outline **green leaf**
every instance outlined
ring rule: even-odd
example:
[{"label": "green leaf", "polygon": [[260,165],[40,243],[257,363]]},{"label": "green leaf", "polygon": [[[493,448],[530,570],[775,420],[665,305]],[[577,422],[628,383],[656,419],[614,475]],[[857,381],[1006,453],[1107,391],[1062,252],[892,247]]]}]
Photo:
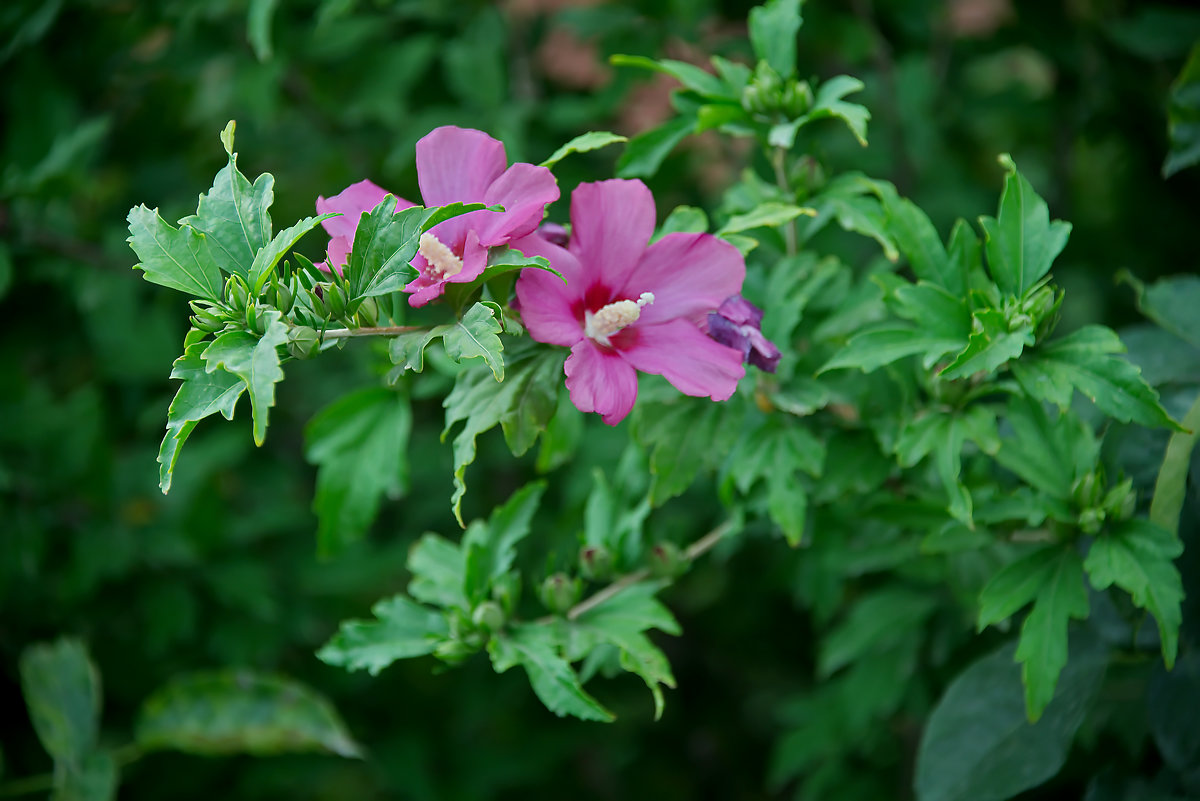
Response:
[{"label": "green leaf", "polygon": [[1011,157],[1006,154],[1000,157],[1000,163],[1008,172],[996,219],[983,216],[980,220],[986,236],[985,250],[990,272],[1000,290],[1008,295],[1021,297],[1048,272],[1053,261],[1065,246],[1071,231],[1071,224],[1061,221],[1050,222],[1047,204],[1038,196],[1030,183],[1018,171]]},{"label": "green leaf", "polygon": [[817,212],[813,209],[790,204],[770,201],[759,204],[754,210],[744,214],[735,215],[723,226],[717,232],[718,237],[763,227],[777,227],[785,224],[802,215],[816,216]]},{"label": "green leaf", "polygon": [[635,564],[639,561],[642,555],[643,526],[651,510],[648,497],[634,498],[638,494],[628,487],[612,486],[600,468],[594,468],[593,473],[593,485],[585,506],[583,520],[583,540],[585,545],[602,546],[608,549],[614,557],[618,568]]},{"label": "green leaf", "polygon": [[818,201],[814,201],[814,206],[833,215],[839,226],[847,231],[870,237],[876,240],[884,250],[885,257],[891,262],[898,261],[899,253],[896,243],[887,229],[887,222],[882,205],[876,198],[857,196],[842,197],[822,195]]},{"label": "green leaf", "polygon": [[100,676],[84,644],[77,639],[61,638],[54,642],[31,645],[22,652],[19,663],[21,687],[33,726],[40,742],[56,763],[77,771],[96,746],[102,701]]},{"label": "green leaf", "polygon": [[257,297],[281,258],[294,247],[300,239],[322,221],[336,215],[331,213],[314,217],[308,217],[276,235],[266,246],[256,252],[246,278],[253,296]]},{"label": "green leaf", "polygon": [[967,283],[965,269],[950,258],[935,228],[925,212],[908,199],[900,197],[892,185],[881,182],[873,182],[873,186],[880,196],[886,213],[887,232],[891,235],[901,253],[905,256],[918,280],[928,282],[944,288],[954,297],[962,298],[966,296]]},{"label": "green leaf", "polygon": [[206,341],[198,341],[186,346],[185,353],[176,360],[170,378],[183,380],[168,410],[167,430],[160,448],[157,461],[160,465],[160,489],[165,495],[171,487],[175,467],[181,448],[199,420],[218,412],[230,421],[233,417],[236,404],[246,388],[245,382],[237,376],[222,370],[208,372],[201,354],[211,344]]},{"label": "green leaf", "polygon": [[502,329],[501,322],[497,319],[495,310],[488,303],[476,302],[460,321],[435,327],[426,331],[405,332],[392,339],[389,350],[392,361],[401,368],[422,372],[424,350],[434,339],[441,338],[447,354],[456,364],[470,358],[482,358],[491,370],[496,381],[504,381],[503,343],[498,336]]},{"label": "green leaf", "polygon": [[640,133],[628,142],[624,151],[617,162],[617,176],[621,178],[648,178],[654,175],[663,161],[674,147],[695,130],[697,120],[689,115],[675,118],[660,126]]},{"label": "green leaf", "polygon": [[185,223],[176,230],[159,216],[157,209],[151,210],[142,205],[130,210],[128,217],[130,236],[128,242],[140,260],[134,269],[141,269],[146,280],[195,296],[218,301],[222,296],[222,281],[221,272],[206,243],[204,235]]},{"label": "green leaf", "polygon": [[1183,552],[1183,544],[1173,532],[1148,520],[1132,519],[1094,539],[1084,564],[1092,584],[1098,590],[1104,590],[1115,584],[1129,593],[1137,606],[1153,614],[1158,625],[1164,662],[1169,670],[1174,664],[1178,648],[1179,628],[1182,622],[1181,605],[1184,595],[1180,573],[1172,561]]},{"label": "green leaf", "polygon": [[1200,306],[1200,276],[1182,275],[1163,278],[1149,287],[1125,273],[1124,278],[1135,288],[1139,310],[1161,327],[1194,346],[1200,349],[1200,317],[1195,312]]},{"label": "green leaf", "polygon": [[1084,581],[1082,560],[1074,549],[1062,549],[1052,564],[1052,569],[1039,589],[1032,609],[1024,621],[1015,658],[1022,663],[1022,676],[1026,689],[1026,707],[1030,721],[1035,723],[1053,697],[1058,677],[1068,659],[1068,623],[1071,618],[1086,619],[1089,612],[1089,603]]},{"label": "green leaf", "polygon": [[1073,482],[1095,469],[1099,456],[1099,446],[1091,430],[1075,415],[1069,411],[1060,413],[1053,421],[1039,402],[1031,398],[1014,397],[1009,404],[1005,417],[1013,430],[1013,436],[1004,438],[996,455],[997,462],[1019,476],[1028,484],[1055,498],[1071,500]]},{"label": "green leaf", "polygon": [[957,340],[965,344],[971,335],[971,315],[964,298],[954,295],[942,287],[932,283],[922,281],[916,284],[900,286],[892,292],[891,303],[897,315],[920,325],[930,333],[949,340]]},{"label": "green leaf", "polygon": [[463,552],[457,544],[435,534],[425,534],[411,549],[407,566],[413,577],[407,588],[410,595],[420,601],[442,607],[457,607],[465,610],[469,606],[463,591],[465,581],[465,560]]},{"label": "green leaf", "polygon": [[564,158],[573,153],[581,153],[596,150],[615,143],[628,141],[627,137],[604,131],[591,131],[575,137],[559,148],[548,158],[539,164],[543,167],[551,168]]},{"label": "green leaf", "polygon": [[86,756],[78,768],[56,769],[54,778],[55,790],[50,801],[108,801],[115,798],[119,780],[117,764],[112,754],[106,751],[93,751]]},{"label": "green leaf", "polygon": [[995,453],[1000,446],[994,410],[988,407],[974,406],[953,414],[937,413],[918,415],[902,426],[893,446],[901,466],[912,467],[931,452],[934,456],[934,464],[949,499],[947,509],[952,517],[973,530],[973,502],[970,492],[961,482],[961,452],[965,441],[971,439],[985,452]]},{"label": "green leaf", "polygon": [[993,309],[979,309],[972,315],[972,328],[966,347],[958,353],[953,361],[939,372],[940,376],[947,379],[967,378],[977,373],[991,374],[1005,364],[1021,356],[1025,348],[1034,345],[1035,337],[1032,325],[1021,326],[1012,331],[1003,312]]},{"label": "green leaf", "polygon": [[745,495],[759,479],[766,479],[768,513],[781,528],[788,543],[794,547],[799,545],[803,536],[807,505],[807,496],[802,485],[796,480],[796,471],[802,470],[815,477],[820,476],[826,454],[824,444],[805,428],[798,425],[779,426],[768,422],[752,432],[740,442],[730,458],[729,470],[740,492]]},{"label": "green leaf", "polygon": [[994,575],[982,589],[979,601],[980,606],[977,621],[977,631],[981,631],[989,625],[1006,620],[1037,597],[1042,587],[1050,581],[1060,559],[1063,549],[1057,546],[1047,546],[1034,551],[1007,565]]},{"label": "green leaf", "polygon": [[642,56],[615,54],[609,58],[610,63],[616,66],[628,66],[646,69],[666,74],[679,80],[685,88],[708,98],[736,100],[738,96],[722,79],[691,63],[669,59],[655,60]]},{"label": "green leaf", "polygon": [[462,540],[461,549],[464,555],[464,592],[471,606],[485,599],[493,581],[508,572],[516,558],[516,545],[530,533],[530,526],[545,486],[545,482],[532,482],[519,490],[504,504],[494,509],[487,523],[473,520]]},{"label": "green leaf", "polygon": [[438,645],[449,636],[449,629],[443,614],[416,603],[401,594],[378,602],[371,609],[376,619],[371,621],[350,620],[342,622],[337,633],[317,652],[317,657],[327,664],[343,667],[351,671],[365,669],[373,676],[397,660],[417,657],[432,653]]},{"label": "green leaf", "polygon": [[675,682],[667,658],[643,633],[651,629],[658,629],[670,634],[680,634],[680,629],[672,614],[653,596],[661,587],[661,582],[642,582],[630,586],[580,615],[572,622],[570,635],[573,650],[579,650],[581,657],[603,643],[619,649],[621,667],[642,677],[652,694],[655,706],[655,720],[660,719],[664,706],[662,686],[674,688]]},{"label": "green leaf", "polygon": [[655,234],[653,242],[668,234],[680,232],[687,233],[703,233],[708,231],[708,218],[704,210],[693,206],[681,205],[672,210]]},{"label": "green leaf", "polygon": [[948,352],[961,346],[961,340],[937,335],[905,323],[885,322],[868,326],[850,338],[845,346],[818,370],[818,375],[835,369],[857,368],[865,372],[870,372],[904,358],[915,355],[923,355],[924,363],[931,364]]},{"label": "green leaf", "polygon": [[869,110],[860,104],[844,102],[843,98],[847,95],[861,91],[866,87],[859,79],[845,75],[839,75],[821,83],[817,90],[813,106],[807,115],[807,119],[812,120],[827,118],[842,119],[861,146],[867,146],[867,124],[871,116]]},{"label": "green leaf", "polygon": [[1032,396],[1047,400],[1065,409],[1070,405],[1074,389],[1078,389],[1108,415],[1123,422],[1135,422],[1148,427],[1164,427],[1182,430],[1178,423],[1171,419],[1159,402],[1157,392],[1145,382],[1139,368],[1115,354],[1124,352],[1125,348],[1116,333],[1104,326],[1089,325],[1038,349],[1032,356],[1012,365],[1014,374]]},{"label": "green leaf", "polygon": [[503,426],[506,441],[515,455],[520,456],[531,446],[554,412],[557,401],[557,386],[561,382],[562,361],[565,357],[561,350],[540,348],[520,352],[510,360],[504,382],[496,383],[490,374],[476,369],[468,369],[458,375],[454,388],[443,403],[446,413],[446,423],[442,434],[443,440],[459,422],[465,423],[453,440],[455,490],[452,496],[452,507],[461,526],[461,502],[466,491],[465,472],[476,456],[476,437],[499,424]]},{"label": "green leaf", "polygon": [[251,0],[248,12],[248,38],[258,60],[264,62],[270,59],[273,53],[271,41],[271,25],[279,0]]},{"label": "green leaf", "polygon": [[213,261],[225,272],[247,279],[256,256],[272,239],[272,222],[268,210],[273,201],[274,177],[267,173],[260,175],[253,184],[237,169],[237,155],[232,151],[234,126],[232,121],[221,136],[228,156],[228,164],[217,173],[212,188],[200,197],[196,215],[181,220],[182,224],[188,225],[203,233]]},{"label": "green leaf", "polygon": [[268,413],[275,400],[275,386],[284,376],[280,363],[278,347],[287,343],[288,327],[277,310],[271,310],[263,313],[268,325],[264,334],[260,339],[244,331],[228,331],[218,335],[202,354],[208,373],[221,370],[239,377],[248,389],[252,408],[254,441],[259,447],[263,443],[268,423]]},{"label": "green leaf", "polygon": [[1200,395],[1182,420],[1183,431],[1173,433],[1168,442],[1166,450],[1156,481],[1149,514],[1150,520],[1173,534],[1177,534],[1187,490],[1187,480],[1190,469],[1191,454],[1200,436]]},{"label": "green leaf", "polygon": [[1200,761],[1200,728],[1196,727],[1195,710],[1200,707],[1200,652],[1192,650],[1183,654],[1173,669],[1168,672],[1158,667],[1152,675],[1146,695],[1146,709],[1151,732],[1164,761],[1178,773],[1193,772]]},{"label": "green leaf", "polygon": [[1192,47],[1187,63],[1172,84],[1168,102],[1168,122],[1169,150],[1162,168],[1164,178],[1169,177],[1180,170],[1200,162],[1200,41]]},{"label": "green leaf", "polygon": [[652,477],[650,496],[652,505],[656,507],[685,491],[691,484],[700,470],[711,466],[728,452],[740,430],[744,407],[736,403],[714,403],[706,399],[681,398],[669,403],[641,403],[635,408],[634,433],[638,442],[650,450],[650,470]]},{"label": "green leaf", "polygon": [[917,801],[1002,801],[1041,784],[1056,774],[1064,764],[1077,731],[1100,688],[1107,664],[1107,653],[1092,643],[1075,647],[1060,680],[1058,694],[1036,725],[1027,722],[1017,670],[1012,662],[1014,647],[1011,643],[971,665],[951,683],[928,719],[918,751],[914,784]]},{"label": "green leaf", "polygon": [[347,757],[361,757],[361,750],[351,737],[330,702],[305,685],[281,676],[245,671],[216,671],[186,674],[173,680],[150,696],[142,706],[136,727],[136,743],[144,750],[175,750],[206,756],[248,754],[259,756],[316,751]]},{"label": "green leaf", "polygon": [[571,715],[580,719],[611,722],[615,716],[602,706],[582,688],[578,676],[567,661],[560,656],[558,642],[548,625],[515,624],[506,633],[492,638],[487,647],[495,672],[500,673],[519,665],[524,668],[535,694],[548,709],[558,716]]},{"label": "green leaf", "polygon": [[375,518],[384,495],[395,497],[408,488],[408,470],[405,457],[412,423],[411,407],[405,396],[383,388],[372,387],[343,396],[317,413],[305,428],[305,450],[307,460],[318,467],[313,509],[318,519],[318,549],[323,556],[336,554],[349,544],[362,538]]},{"label": "green leaf", "polygon": [[797,35],[802,23],[801,0],[769,0],[762,5],[752,8],[749,13],[749,30],[752,47],[757,58],[765,61],[784,79],[796,73]]},{"label": "green leaf", "polygon": [[921,629],[925,620],[936,608],[938,599],[926,591],[919,591],[900,586],[890,586],[867,595],[858,600],[841,623],[821,639],[817,659],[817,676],[826,679],[845,666],[888,650],[910,635],[913,629]]}]

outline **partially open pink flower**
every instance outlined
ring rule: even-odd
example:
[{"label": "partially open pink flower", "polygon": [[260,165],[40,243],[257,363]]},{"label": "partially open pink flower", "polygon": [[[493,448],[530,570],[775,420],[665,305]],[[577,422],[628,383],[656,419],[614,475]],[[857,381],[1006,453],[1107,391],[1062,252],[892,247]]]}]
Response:
[{"label": "partially open pink flower", "polygon": [[410,306],[422,306],[443,294],[446,283],[468,283],[478,277],[486,266],[488,248],[507,244],[534,231],[542,220],[545,206],[560,197],[556,182],[549,169],[525,163],[508,164],[504,144],[479,131],[446,126],[435,129],[416,144],[416,163],[420,188],[425,206],[439,206],[457,202],[480,202],[504,207],[504,212],[476,211],[440,223],[421,236],[418,253],[411,263],[420,274],[403,289],[411,294]]},{"label": "partially open pink flower", "polygon": [[615,425],[629,413],[637,397],[637,371],[661,375],[684,394],[727,400],[744,374],[741,352],[710,339],[700,327],[708,313],[718,308],[724,299],[740,291],[745,275],[744,260],[735,247],[709,234],[673,233],[648,246],[656,219],[653,197],[642,181],[611,180],[578,186],[571,198],[572,233],[566,249],[533,235],[512,244],[528,255],[543,255],[566,279],[566,286],[554,275],[534,269],[522,272],[516,288],[523,320],[534,340],[572,348],[564,368],[572,402],[582,411],[600,413],[607,424]]},{"label": "partially open pink flower", "polygon": [[[336,213],[343,215],[323,220],[321,224],[331,237],[327,251],[327,261],[315,265],[326,271],[334,269],[340,274],[347,263],[361,215],[374,209],[390,193],[368,180],[363,180],[348,187],[340,193],[328,199],[319,196],[316,202],[317,214]],[[415,204],[398,197],[393,211],[410,207]]]}]

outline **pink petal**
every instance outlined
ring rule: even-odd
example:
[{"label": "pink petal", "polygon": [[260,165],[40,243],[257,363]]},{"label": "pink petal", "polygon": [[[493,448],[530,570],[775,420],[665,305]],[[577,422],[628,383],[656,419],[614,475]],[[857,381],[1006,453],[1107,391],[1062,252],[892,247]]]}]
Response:
[{"label": "pink petal", "polygon": [[507,163],[504,145],[481,131],[444,125],[434,130],[416,143],[416,163],[420,188],[425,206],[441,206],[456,202],[482,202],[490,185],[505,171]]},{"label": "pink petal", "polygon": [[444,292],[446,283],[467,283],[478,277],[486,267],[487,249],[481,246],[474,231],[468,231],[462,250],[463,269],[458,273],[448,278],[435,278],[427,274],[428,265],[425,259],[419,254],[409,263],[419,271],[418,277],[402,288],[404,292],[411,293],[409,300],[410,306],[415,308],[425,305],[441,296]]},{"label": "pink petal", "polygon": [[626,285],[637,267],[655,226],[655,205],[650,191],[641,181],[613,179],[599,182],[580,184],[572,194],[571,212],[572,230],[569,248],[587,268],[593,279],[614,290]]},{"label": "pink petal", "polygon": [[342,274],[343,269],[348,263],[352,245],[349,239],[339,236],[331,237],[327,250],[327,261],[320,267],[328,272],[330,268],[336,269],[339,275]]},{"label": "pink petal", "polygon": [[647,248],[635,272],[619,294],[635,299],[648,290],[654,294],[655,301],[642,309],[640,324],[655,324],[679,317],[693,319],[716,309],[730,296],[740,292],[745,276],[745,261],[735,247],[713,235],[694,233],[673,233],[664,237]]},{"label": "pink petal", "polygon": [[[340,193],[330,198],[318,197],[316,204],[317,214],[336,213],[343,215],[322,221],[322,225],[332,237],[343,237],[352,241],[362,213],[372,211],[389,193],[368,179],[350,185]],[[413,203],[398,197],[396,210],[411,207]]]},{"label": "pink petal", "polygon": [[524,163],[516,163],[507,169],[488,189],[483,201],[490,205],[504,205],[505,213],[492,215],[479,227],[481,243],[489,246],[498,245],[533,232],[543,219],[545,206],[557,200],[561,194],[552,173],[546,168]]},{"label": "pink petal", "polygon": [[482,245],[476,231],[472,230],[467,232],[462,254],[463,268],[460,272],[446,279],[447,283],[469,283],[479,277],[487,266],[488,248]]},{"label": "pink petal", "polygon": [[606,424],[615,425],[627,416],[635,403],[637,392],[637,372],[613,350],[603,349],[586,339],[575,343],[565,363],[566,383],[572,403],[582,412],[598,412]]},{"label": "pink petal", "polygon": [[679,391],[692,396],[706,396],[718,401],[727,400],[735,392],[738,381],[744,374],[741,352],[713,341],[687,320],[677,319],[654,325],[642,325],[640,319],[630,330],[636,332],[636,337],[629,337],[629,344],[622,343],[619,353],[628,364],[640,371],[663,376]]}]

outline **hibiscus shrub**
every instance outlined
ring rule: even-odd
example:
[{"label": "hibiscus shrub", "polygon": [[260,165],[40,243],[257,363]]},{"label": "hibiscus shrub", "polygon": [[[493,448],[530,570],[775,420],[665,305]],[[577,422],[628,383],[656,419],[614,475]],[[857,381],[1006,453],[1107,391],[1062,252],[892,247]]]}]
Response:
[{"label": "hibiscus shrub", "polygon": [[[766,781],[806,798],[1006,799],[1052,781],[1072,756],[1087,763],[1089,798],[1139,798],[1147,775],[1161,797],[1200,792],[1199,753],[1182,700],[1200,698],[1195,645],[1185,624],[1180,521],[1195,509],[1187,478],[1200,414],[1196,374],[1144,361],[1158,347],[1192,354],[1200,345],[1200,284],[1184,276],[1147,285],[1126,277],[1149,324],[1135,331],[1133,361],[1115,330],[1094,322],[1059,328],[1073,300],[1051,273],[1071,234],[1010,155],[998,155],[996,215],[958,221],[945,239],[927,214],[893,184],[826,159],[827,143],[867,145],[871,113],[852,99],[865,85],[850,75],[800,77],[800,0],[772,0],[749,11],[750,63],[714,56],[704,64],[616,55],[614,65],[662,72],[674,81],[673,117],[632,138],[595,130],[572,139],[539,164],[509,161],[504,143],[482,131],[446,124],[423,135],[413,149],[420,204],[383,189],[370,174],[315,200],[315,214],[282,229],[273,222],[274,177],[240,172],[231,121],[220,135],[227,159],[193,214],[173,224],[143,204],[129,212],[129,241],[144,279],[190,296],[190,327],[170,375],[178,382],[157,459],[163,493],[188,469],[183,446],[207,417],[233,419],[244,394],[254,443],[264,444],[286,366],[358,349],[379,380],[345,393],[337,385],[305,430],[305,454],[316,470],[317,552],[332,559],[355,549],[394,497],[443,492],[461,533],[402,527],[407,587],[342,622],[315,654],[326,665],[376,675],[403,659],[437,670],[488,663],[497,674],[521,667],[533,695],[553,714],[603,722],[643,713],[601,681],[631,673],[648,687],[657,720],[677,683],[666,636],[687,637],[662,594],[706,570],[691,590],[745,602],[720,576],[751,546],[773,548],[763,570],[783,572],[813,642],[805,677],[768,699],[779,727]],[[158,749],[211,754],[316,750],[351,758],[367,754],[323,696],[284,675],[207,672],[184,676],[148,697],[126,751],[97,741],[98,676],[78,639],[27,649],[20,670],[35,729],[56,764],[53,783],[63,798],[111,798],[120,764]],[[683,141],[713,134],[745,143],[745,168],[711,214],[692,205],[663,208],[648,185]],[[559,191],[562,165],[619,144],[616,175]],[[413,447],[435,408],[443,409],[439,458]],[[324,230],[324,261],[313,263],[297,246]]]}]

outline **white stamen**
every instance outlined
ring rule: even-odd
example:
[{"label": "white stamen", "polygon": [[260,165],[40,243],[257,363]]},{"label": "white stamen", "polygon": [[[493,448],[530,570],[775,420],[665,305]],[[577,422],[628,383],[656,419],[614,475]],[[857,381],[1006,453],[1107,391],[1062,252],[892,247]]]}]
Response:
[{"label": "white stamen", "polygon": [[427,274],[431,277],[437,279],[448,278],[461,272],[463,268],[463,261],[446,245],[439,240],[433,234],[426,232],[421,235],[419,241],[418,254],[424,258],[428,264]]},{"label": "white stamen", "polygon": [[610,337],[639,319],[641,307],[652,304],[655,299],[651,292],[643,292],[637,301],[629,300],[620,300],[607,304],[595,312],[585,311],[585,335],[594,341],[605,346],[611,347]]}]

